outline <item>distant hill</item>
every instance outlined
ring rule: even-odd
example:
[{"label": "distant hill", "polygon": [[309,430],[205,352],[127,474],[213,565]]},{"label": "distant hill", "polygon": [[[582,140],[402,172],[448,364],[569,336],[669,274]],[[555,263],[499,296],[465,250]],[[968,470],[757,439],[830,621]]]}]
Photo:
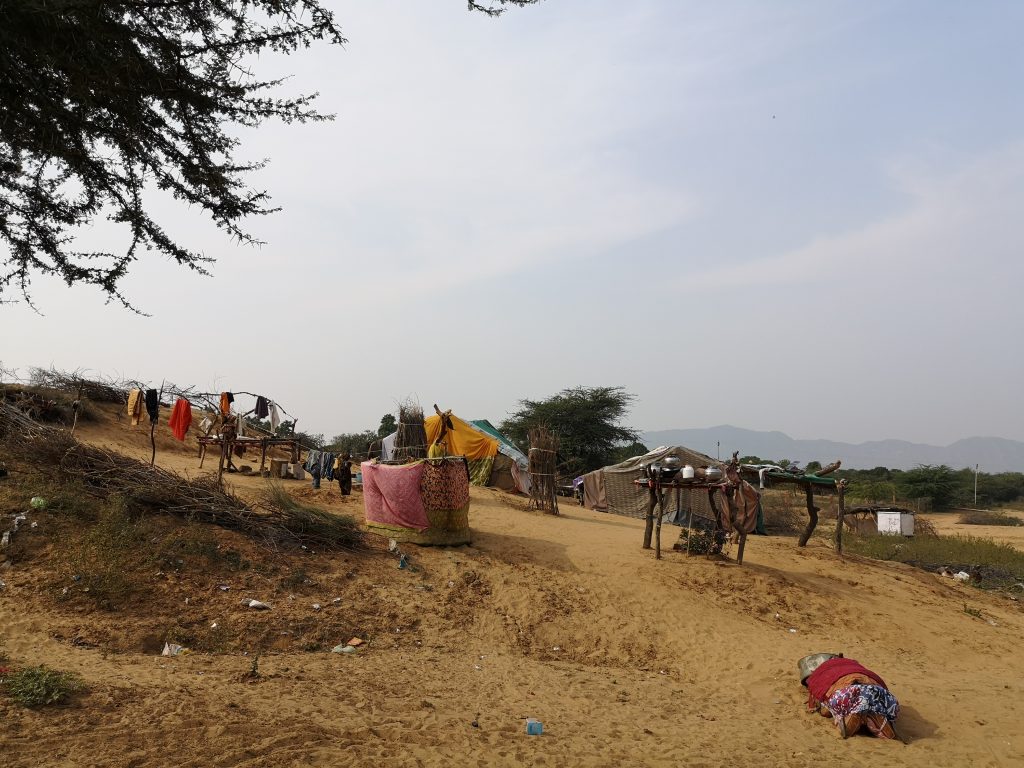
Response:
[{"label": "distant hill", "polygon": [[982,471],[992,473],[1024,470],[1024,442],[992,437],[975,437],[959,440],[948,446],[942,447],[897,440],[883,440],[854,444],[822,440],[796,440],[779,431],[757,431],[724,425],[703,429],[677,429],[645,432],[642,440],[650,449],[659,445],[683,445],[711,456],[716,456],[716,442],[720,442],[720,456],[727,459],[737,449],[741,456],[752,455],[775,460],[788,459],[804,464],[814,459],[824,464],[839,457],[848,469],[867,469],[882,466],[894,469],[910,469],[919,464],[945,464],[957,469],[979,465]]}]

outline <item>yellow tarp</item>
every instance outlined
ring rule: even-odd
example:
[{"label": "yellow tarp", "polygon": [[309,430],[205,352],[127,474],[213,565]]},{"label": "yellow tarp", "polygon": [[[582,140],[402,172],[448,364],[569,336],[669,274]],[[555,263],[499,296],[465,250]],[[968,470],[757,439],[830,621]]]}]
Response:
[{"label": "yellow tarp", "polygon": [[[470,461],[494,457],[498,450],[498,441],[478,431],[464,421],[454,415],[450,416],[453,427],[445,436],[449,455],[456,456],[463,456]],[[425,418],[424,423],[428,444],[434,443],[440,435],[441,427],[441,418],[436,414]]]}]

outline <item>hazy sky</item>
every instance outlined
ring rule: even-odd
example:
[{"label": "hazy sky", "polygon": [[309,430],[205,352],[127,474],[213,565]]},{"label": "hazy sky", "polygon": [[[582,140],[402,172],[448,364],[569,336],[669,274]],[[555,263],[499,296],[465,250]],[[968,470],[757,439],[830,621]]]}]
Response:
[{"label": "hazy sky", "polygon": [[[139,265],[123,289],[151,318],[105,304],[99,292],[36,281],[39,316],[23,305],[0,307],[0,359],[7,367],[47,366],[266,393],[299,417],[299,428],[332,434],[369,428],[407,396],[499,423],[523,397],[542,398],[568,386],[622,385],[638,397],[628,422],[639,429],[733,425],[853,442],[890,437],[943,444],[974,434],[1024,439],[1024,258],[1024,48],[1020,44],[1024,4],[1017,2],[729,2],[552,0],[493,19],[466,12],[463,0],[331,1],[350,44],[257,63],[261,74],[292,73],[291,92],[320,90],[319,109],[337,114],[336,122],[307,126],[267,125],[246,135],[245,156],[273,161],[252,182],[269,190],[282,212],[250,224],[263,248],[236,246],[195,212],[155,200],[171,232],[218,261],[207,279],[156,258]],[[105,225],[88,234],[93,245],[118,242]]]}]

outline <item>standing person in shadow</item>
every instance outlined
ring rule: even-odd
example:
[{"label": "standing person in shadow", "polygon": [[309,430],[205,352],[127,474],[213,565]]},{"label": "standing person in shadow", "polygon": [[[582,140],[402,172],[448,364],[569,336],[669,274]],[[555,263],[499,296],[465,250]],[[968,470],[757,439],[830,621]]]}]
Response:
[{"label": "standing person in shadow", "polygon": [[335,460],[334,469],[334,476],[338,480],[341,493],[344,497],[350,495],[352,490],[352,463],[350,455],[347,451]]}]

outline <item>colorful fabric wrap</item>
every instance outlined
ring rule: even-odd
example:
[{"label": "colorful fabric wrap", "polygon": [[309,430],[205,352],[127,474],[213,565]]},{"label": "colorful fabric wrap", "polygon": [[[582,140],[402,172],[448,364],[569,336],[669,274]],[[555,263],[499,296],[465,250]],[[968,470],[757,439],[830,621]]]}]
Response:
[{"label": "colorful fabric wrap", "polygon": [[850,715],[864,713],[881,715],[892,721],[898,717],[900,709],[897,699],[885,686],[858,684],[837,690],[827,701],[827,706],[834,717],[846,717]]},{"label": "colorful fabric wrap", "polygon": [[395,466],[364,462],[360,465],[362,470],[364,503],[367,523],[424,531],[430,526],[421,495],[421,484],[425,468],[423,463]]}]

